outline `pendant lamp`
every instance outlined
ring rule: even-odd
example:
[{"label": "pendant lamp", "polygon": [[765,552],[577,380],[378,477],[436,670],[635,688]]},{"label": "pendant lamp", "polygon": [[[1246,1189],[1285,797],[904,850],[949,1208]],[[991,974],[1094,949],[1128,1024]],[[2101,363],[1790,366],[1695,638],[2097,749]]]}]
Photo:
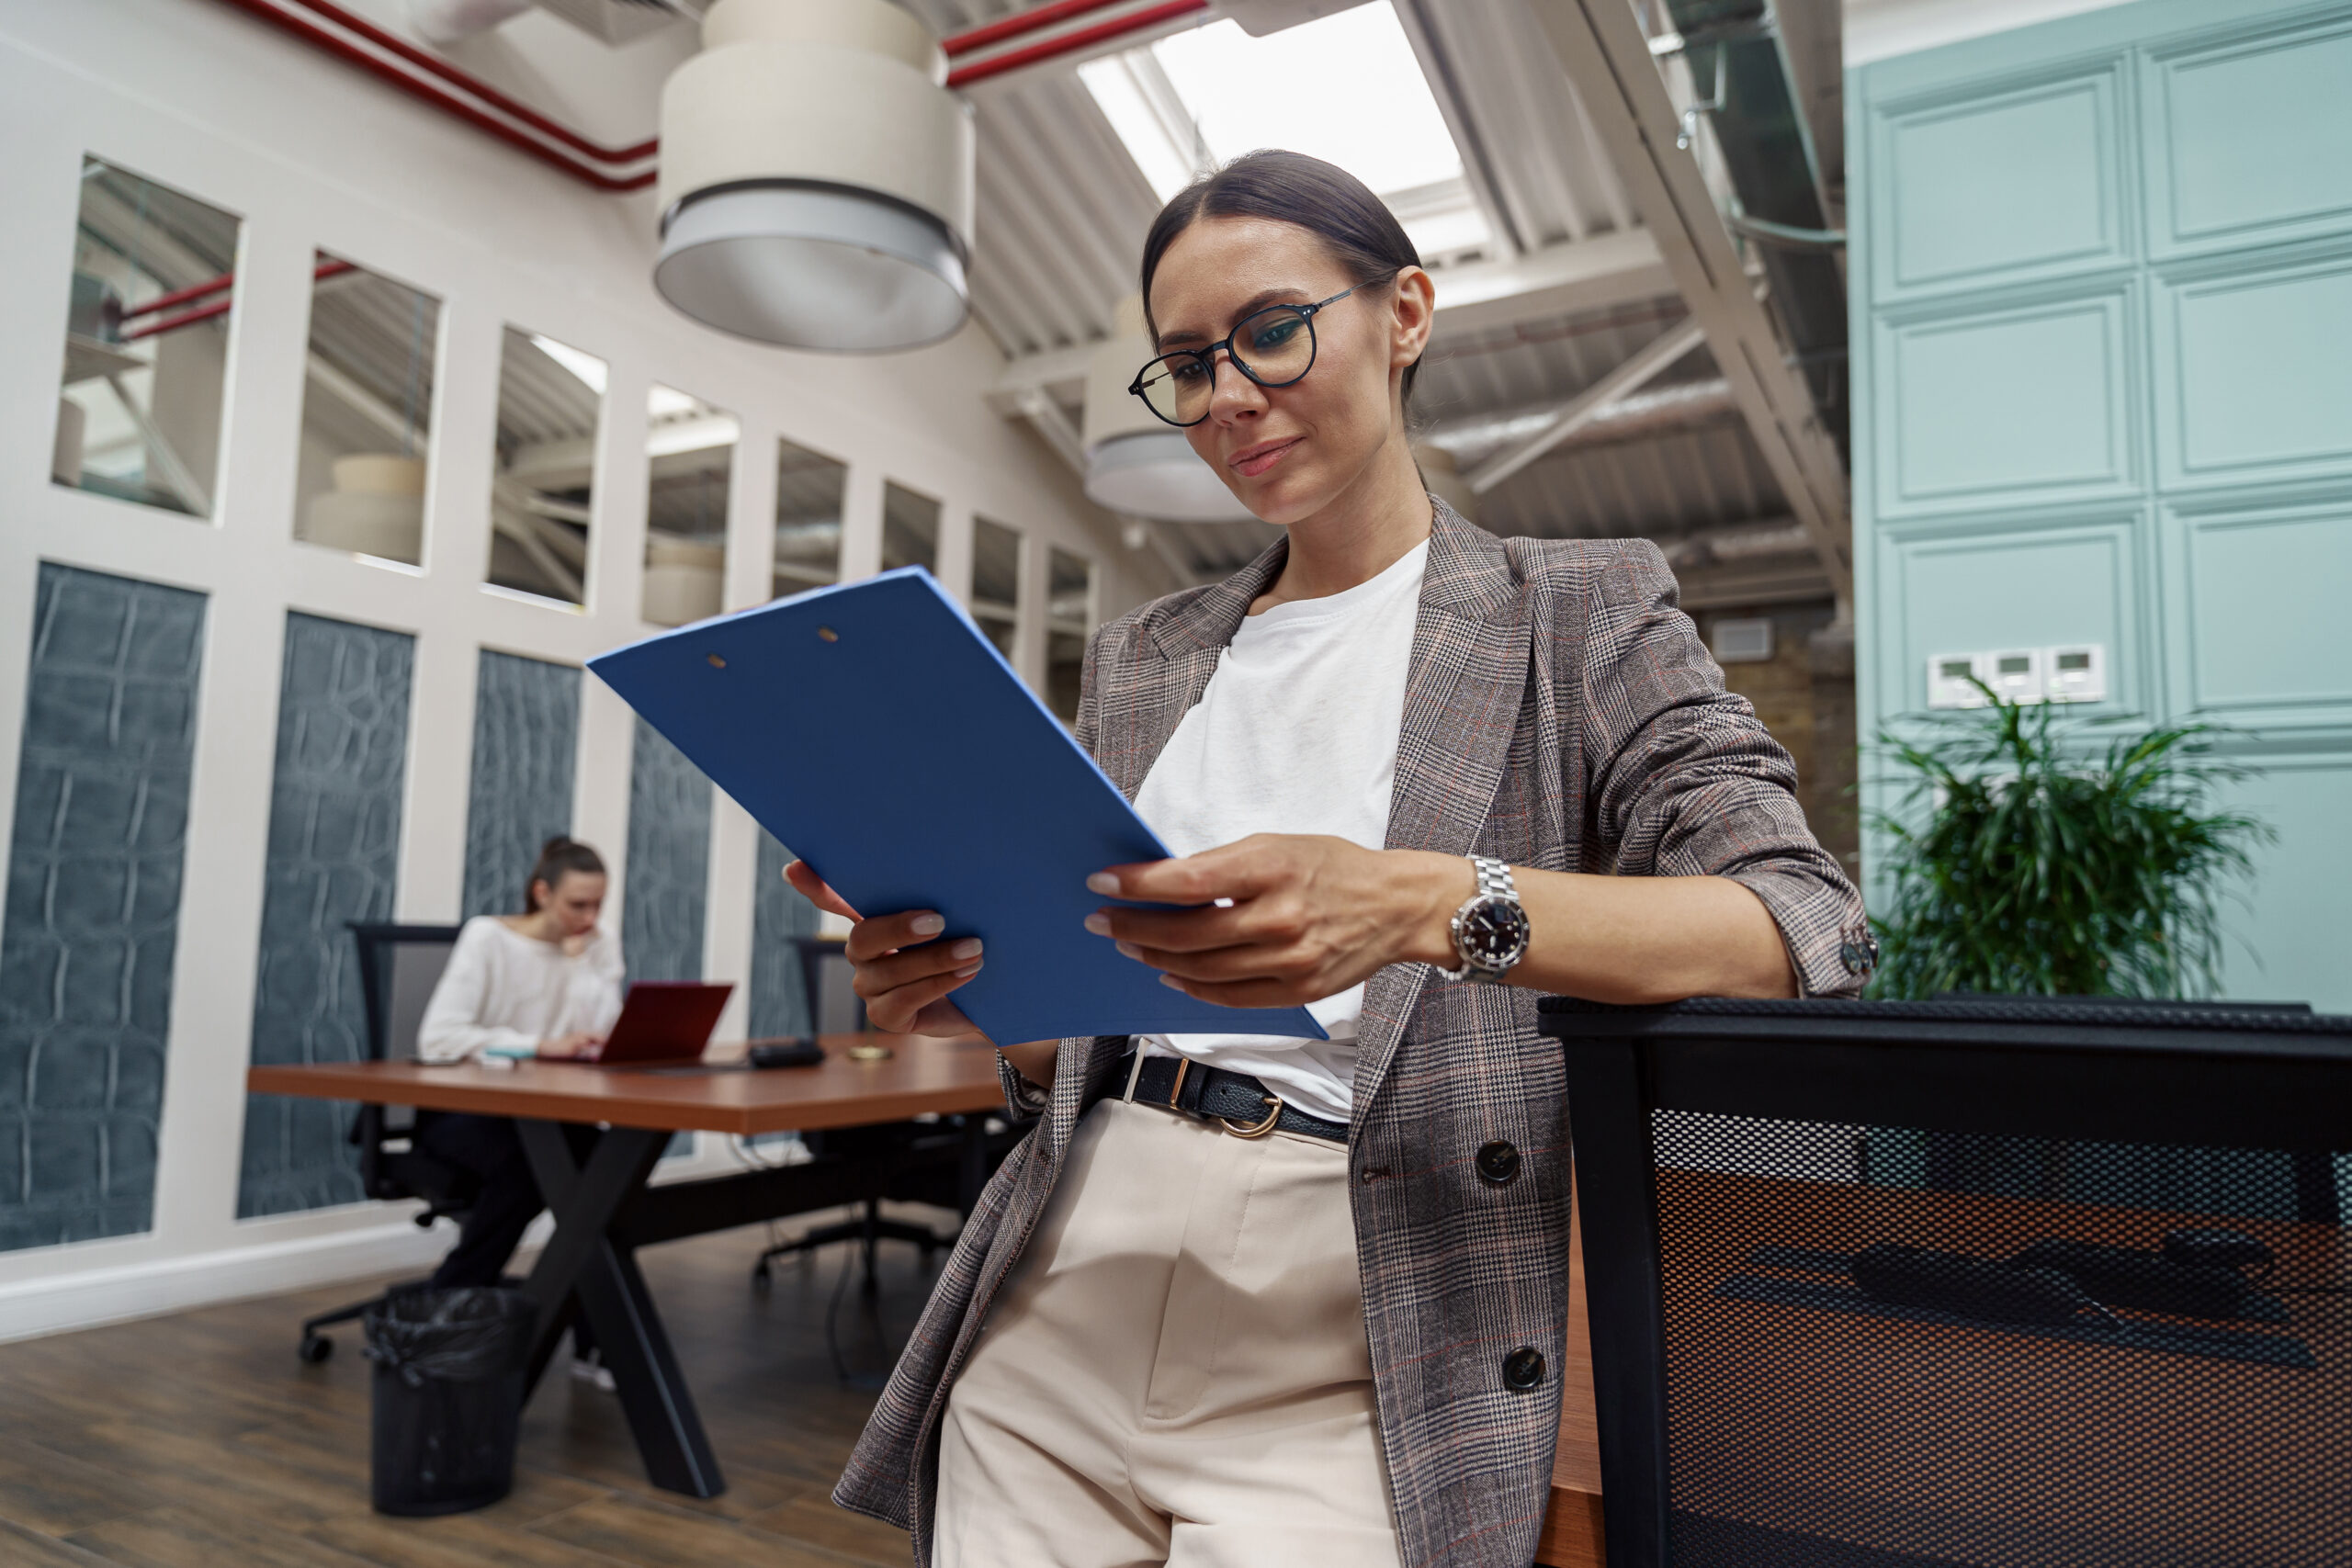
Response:
[{"label": "pendant lamp", "polygon": [[1153,351],[1139,295],[1119,306],[1114,335],[1091,355],[1086,378],[1082,433],[1085,456],[1084,493],[1100,506],[1133,517],[1180,523],[1246,522],[1252,515],[1191,446],[1185,431],[1164,423],[1126,389]]},{"label": "pendant lamp", "polygon": [[664,299],[687,316],[729,333],[778,345],[835,353],[889,352],[945,339],[965,322],[974,198],[975,135],[968,106],[945,87],[946,60],[920,21],[884,0],[716,0],[703,19],[704,51],[674,71],[663,89],[661,115],[661,245],[652,281]]}]

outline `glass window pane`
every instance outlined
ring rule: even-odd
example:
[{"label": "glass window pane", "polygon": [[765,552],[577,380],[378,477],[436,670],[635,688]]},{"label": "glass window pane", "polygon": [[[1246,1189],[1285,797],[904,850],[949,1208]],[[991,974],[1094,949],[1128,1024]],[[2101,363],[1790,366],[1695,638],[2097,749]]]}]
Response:
[{"label": "glass window pane", "polygon": [[1021,533],[984,518],[976,518],[971,609],[977,621],[1007,659],[1012,656],[1019,618]]},{"label": "glass window pane", "polygon": [[733,415],[673,389],[656,385],[648,393],[649,504],[641,615],[657,625],[678,626],[718,614],[722,604],[729,486],[739,428]]},{"label": "glass window pane", "polygon": [[1076,720],[1086,644],[1096,624],[1093,562],[1054,547],[1049,552],[1048,595],[1047,705],[1067,721]]},{"label": "glass window pane", "polygon": [[886,484],[882,570],[887,570],[910,565],[919,565],[936,572],[941,503],[892,482]]},{"label": "glass window pane", "polygon": [[847,475],[846,465],[784,439],[779,444],[772,593],[781,596],[838,582],[840,577],[841,518]]},{"label": "glass window pane", "polygon": [[606,378],[605,362],[551,339],[509,327],[504,332],[499,394],[492,501],[492,543],[485,581],[498,588],[577,605],[585,605],[589,532],[593,515],[592,474]]},{"label": "glass window pane", "polygon": [[83,164],[62,390],[51,459],[54,482],[201,518],[210,518],[217,474],[226,361],[241,221],[233,215],[96,158]]},{"label": "glass window pane", "polygon": [[439,304],[435,297],[322,252],[315,254],[294,534],[300,539],[368,557],[420,565]]}]

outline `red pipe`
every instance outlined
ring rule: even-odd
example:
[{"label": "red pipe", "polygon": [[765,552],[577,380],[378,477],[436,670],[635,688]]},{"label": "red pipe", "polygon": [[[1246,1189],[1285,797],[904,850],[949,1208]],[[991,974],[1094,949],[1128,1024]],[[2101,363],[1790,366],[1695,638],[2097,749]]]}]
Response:
[{"label": "red pipe", "polygon": [[632,191],[651,185],[657,176],[651,170],[622,179],[590,167],[481,111],[465,101],[384,61],[323,28],[265,0],[224,0],[228,3],[297,34],[367,71],[392,85],[432,103],[492,136],[599,189],[614,192]]},{"label": "red pipe", "polygon": [[939,47],[951,59],[973,51],[1117,4],[1123,0],[1049,0],[1046,4],[986,23],[942,39]]},{"label": "red pipe", "polygon": [[[656,155],[658,138],[619,150],[596,144],[445,61],[359,17],[331,0],[224,0],[301,38],[595,188],[610,192],[636,191],[654,184],[658,174],[650,169],[622,177],[593,166],[518,130],[429,81],[405,71],[336,33],[284,7],[293,5],[322,17],[591,160],[628,164]],[[990,57],[949,73],[945,85],[955,89],[1070,53],[1100,42],[1210,8],[1211,0],[1164,0],[1157,5]],[[941,49],[950,59],[1106,7],[1120,0],[1048,0],[1040,6],[941,39]],[[164,308],[164,300],[142,306],[144,312]]]},{"label": "red pipe", "polygon": [[594,160],[609,164],[630,164],[653,156],[658,147],[658,139],[650,139],[628,148],[608,148],[590,141],[428,51],[418,48],[330,0],[293,0],[308,9],[326,17],[397,56],[446,80],[510,116]]},{"label": "red pipe", "polygon": [[[177,316],[152,322],[133,331],[122,333],[119,341],[127,343],[163,333],[227,313],[233,306],[233,299],[220,300]],[[236,276],[232,273],[164,296],[124,312],[124,319],[165,309],[232,287]],[[344,260],[331,260],[318,265],[313,271],[314,283],[357,270],[356,265]]]},{"label": "red pipe", "polygon": [[1212,0],[1163,0],[1160,4],[997,55],[950,73],[945,85],[953,89],[1085,49],[1092,44],[1143,29],[1177,17],[1208,10]]}]

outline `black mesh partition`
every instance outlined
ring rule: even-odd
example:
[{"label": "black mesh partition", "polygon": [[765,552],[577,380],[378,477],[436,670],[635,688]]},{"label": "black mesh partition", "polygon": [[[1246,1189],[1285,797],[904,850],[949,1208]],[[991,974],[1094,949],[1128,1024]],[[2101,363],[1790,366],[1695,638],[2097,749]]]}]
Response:
[{"label": "black mesh partition", "polygon": [[1545,1004],[1568,1059],[1612,1568],[2317,1568],[2352,1563],[2352,1255],[2341,1221],[2352,1149],[2352,1021],[2290,1011],[1984,1002],[1946,1004],[1698,1003],[1639,1013]]}]

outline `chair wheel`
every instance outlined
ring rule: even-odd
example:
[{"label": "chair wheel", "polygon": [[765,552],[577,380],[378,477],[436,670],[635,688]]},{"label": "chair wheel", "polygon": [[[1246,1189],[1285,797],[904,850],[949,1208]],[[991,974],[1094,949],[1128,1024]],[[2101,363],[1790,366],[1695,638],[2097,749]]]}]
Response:
[{"label": "chair wheel", "polygon": [[320,1364],[329,1359],[334,1350],[334,1341],[322,1335],[310,1332],[302,1337],[298,1351],[300,1360],[306,1364]]}]

